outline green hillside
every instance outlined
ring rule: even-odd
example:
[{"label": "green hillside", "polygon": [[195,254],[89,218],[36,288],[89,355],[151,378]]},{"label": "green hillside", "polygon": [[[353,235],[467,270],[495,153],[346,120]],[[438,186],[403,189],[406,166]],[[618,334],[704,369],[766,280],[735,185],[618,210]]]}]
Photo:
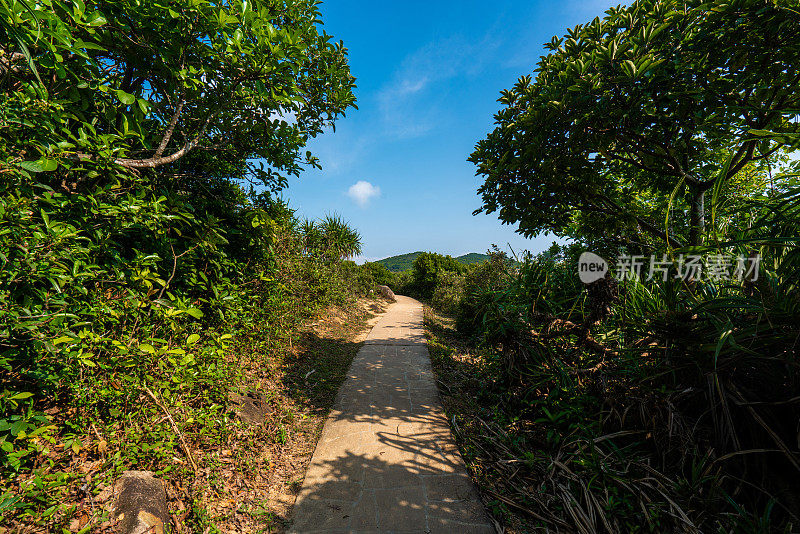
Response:
[{"label": "green hillside", "polygon": [[489,255],[479,253],[472,252],[463,255],[456,258],[458,261],[464,264],[480,263],[489,259]]},{"label": "green hillside", "polygon": [[[390,257],[374,262],[386,266],[389,271],[396,272],[407,270],[412,268],[414,260],[423,252],[418,251]],[[473,252],[465,254],[456,258],[460,262],[464,264],[469,264],[481,262],[490,259],[488,255]]]}]

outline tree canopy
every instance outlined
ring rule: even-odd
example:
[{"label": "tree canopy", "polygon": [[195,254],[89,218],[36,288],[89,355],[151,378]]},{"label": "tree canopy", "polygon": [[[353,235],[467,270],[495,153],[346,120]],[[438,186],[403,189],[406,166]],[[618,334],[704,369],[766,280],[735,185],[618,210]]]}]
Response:
[{"label": "tree canopy", "polygon": [[285,186],[288,175],[297,175],[304,164],[319,165],[312,153],[302,151],[308,139],[319,133],[354,104],[354,81],[347,64],[346,49],[322,31],[316,0],[263,0],[144,2],[137,0],[64,1],[60,0],[11,0],[0,5],[0,133],[0,159],[20,170],[67,172],[89,167],[120,166],[133,171],[177,163],[170,172],[185,172],[202,166],[204,172],[237,177],[249,176],[276,190]]},{"label": "tree canopy", "polygon": [[414,261],[412,268],[412,277],[417,290],[424,298],[431,298],[431,297],[440,275],[445,272],[458,273],[462,273],[466,270],[466,266],[453,257],[432,252],[422,252]]},{"label": "tree canopy", "polygon": [[700,244],[705,231],[707,193],[717,202],[731,192],[727,185],[753,166],[772,164],[783,151],[798,147],[797,113],[800,108],[800,41],[800,14],[783,2],[744,0],[728,2],[645,0],[606,11],[607,17],[589,22],[546,44],[551,53],[541,58],[534,76],[523,76],[512,89],[502,92],[495,130],[477,145],[470,158],[485,181],[479,189],[483,202],[478,212],[496,212],[504,223],[519,223],[519,232],[531,236],[543,231],[576,236],[608,235],[645,243]]}]

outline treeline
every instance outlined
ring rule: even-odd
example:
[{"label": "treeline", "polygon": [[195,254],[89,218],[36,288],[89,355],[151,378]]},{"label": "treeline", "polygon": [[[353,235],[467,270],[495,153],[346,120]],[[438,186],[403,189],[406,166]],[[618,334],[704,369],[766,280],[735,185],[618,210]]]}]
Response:
[{"label": "treeline", "polygon": [[479,262],[468,264],[462,262],[457,258],[432,252],[415,253],[415,258],[408,269],[397,272],[390,271],[382,262],[367,262],[361,267],[366,271],[380,284],[389,286],[397,293],[429,301],[433,299],[437,305],[448,311],[454,311],[454,299],[458,299],[458,290],[462,285],[464,274],[477,268]]},{"label": "treeline", "polygon": [[108,485],[123,469],[145,469],[172,478],[187,475],[188,524],[204,530],[209,519],[199,497],[204,491],[191,450],[225,442],[234,427],[227,394],[242,381],[245,366],[273,362],[297,335],[298,326],[321,307],[366,295],[374,283],[369,274],[345,259],[360,252],[360,235],[337,216],[302,222],[275,194],[306,165],[320,164],[303,146],[355,103],[345,49],[321,30],[317,5],[312,0],[164,3],[113,1],[83,2],[14,0],[0,5],[0,522],[5,527],[51,532],[69,527],[84,531],[107,529],[108,509],[93,505],[101,484]]}]

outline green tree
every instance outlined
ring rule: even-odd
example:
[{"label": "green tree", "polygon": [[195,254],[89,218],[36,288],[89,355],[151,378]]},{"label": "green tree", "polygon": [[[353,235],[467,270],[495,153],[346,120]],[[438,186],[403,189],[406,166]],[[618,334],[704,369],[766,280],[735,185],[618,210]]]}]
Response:
[{"label": "green tree", "polygon": [[307,219],[303,221],[300,227],[300,232],[303,240],[305,253],[312,256],[334,260],[351,258],[361,253],[361,237],[358,231],[353,228],[340,216],[334,214],[325,216],[322,220],[316,221]]},{"label": "green tree", "polygon": [[706,200],[718,201],[725,196],[726,186],[748,167],[765,164],[797,143],[798,124],[795,119],[800,100],[800,40],[800,14],[782,1],[748,0],[725,2],[646,0],[608,10],[606,17],[580,26],[545,45],[551,52],[539,61],[535,79],[525,75],[499,98],[504,107],[496,116],[497,128],[478,144],[470,158],[485,181],[479,190],[484,203],[478,211],[497,212],[504,223],[519,223],[519,232],[530,236],[545,231],[582,237],[603,237],[652,245],[667,242],[673,246],[701,243],[706,229]]},{"label": "green tree", "polygon": [[[13,0],[0,4],[0,156],[8,164],[31,171],[51,171],[62,177],[70,171],[117,165],[131,170],[161,167],[181,161],[169,170],[178,174],[199,169],[229,176],[250,176],[275,190],[285,186],[288,175],[298,175],[303,164],[318,165],[316,157],[302,150],[305,144],[354,104],[354,82],[347,65],[345,48],[322,31],[316,0],[262,0],[143,2],[136,0],[65,1],[57,0]],[[79,179],[91,179],[85,172]]]},{"label": "green tree", "polygon": [[362,265],[362,269],[373,279],[376,284],[381,285],[393,286],[395,281],[395,274],[388,270],[386,266],[380,263],[374,262],[366,262]]},{"label": "green tree", "polygon": [[358,231],[351,227],[343,218],[338,215],[326,215],[319,224],[319,230],[324,249],[325,255],[338,259],[345,259],[354,257],[361,253],[361,237]]},{"label": "green tree", "polygon": [[[320,304],[348,297],[358,286],[347,265],[301,254],[295,213],[271,194],[305,166],[319,164],[303,147],[355,103],[344,47],[322,32],[317,0],[177,0],[153,3],[136,0],[6,0],[0,6],[0,383],[0,523],[16,530],[58,531],[75,511],[67,492],[74,479],[70,453],[77,453],[89,422],[113,444],[138,443],[104,456],[101,470],[109,474],[123,466],[136,467],[146,454],[148,466],[167,473],[174,442],[148,423],[153,406],[137,401],[148,387],[168,403],[192,405],[197,436],[224,436],[218,415],[238,372],[224,355],[232,336],[257,323],[286,333]],[[260,196],[242,186],[242,178],[266,187]],[[358,245],[351,242],[338,252],[352,253]],[[117,434],[104,428],[119,428],[124,419],[126,432]],[[267,334],[263,347],[280,345]],[[97,476],[87,492],[94,492],[102,477]]]}]

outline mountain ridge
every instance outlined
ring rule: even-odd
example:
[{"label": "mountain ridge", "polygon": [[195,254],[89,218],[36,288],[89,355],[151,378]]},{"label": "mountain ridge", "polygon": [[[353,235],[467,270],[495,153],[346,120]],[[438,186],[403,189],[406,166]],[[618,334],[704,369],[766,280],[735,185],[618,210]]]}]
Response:
[{"label": "mountain ridge", "polygon": [[[378,260],[374,262],[385,266],[389,271],[396,272],[400,272],[412,268],[414,260],[424,252],[420,251],[397,255]],[[489,255],[472,252],[453,258],[464,264],[478,263],[489,259]]]}]

